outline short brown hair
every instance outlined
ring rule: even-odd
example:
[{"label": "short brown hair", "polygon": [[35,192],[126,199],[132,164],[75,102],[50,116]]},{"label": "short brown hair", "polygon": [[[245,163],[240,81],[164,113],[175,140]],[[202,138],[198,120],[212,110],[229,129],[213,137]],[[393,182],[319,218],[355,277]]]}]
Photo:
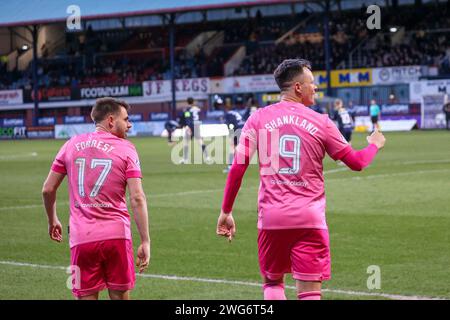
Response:
[{"label": "short brown hair", "polygon": [[113,98],[109,97],[106,97],[97,99],[95,104],[92,109],[91,114],[91,119],[96,123],[103,121],[110,114],[116,114],[120,112],[120,108],[123,107],[128,111],[129,111],[131,107],[127,102]]},{"label": "short brown hair", "polygon": [[338,105],[343,105],[343,103],[342,99],[338,98],[334,100],[334,105],[340,104]]},{"label": "short brown hair", "polygon": [[307,68],[307,69],[311,70],[311,65],[309,61],[304,59],[286,59],[278,66],[274,72],[274,77],[277,84],[281,91],[288,89],[294,77],[303,73],[303,68]]}]

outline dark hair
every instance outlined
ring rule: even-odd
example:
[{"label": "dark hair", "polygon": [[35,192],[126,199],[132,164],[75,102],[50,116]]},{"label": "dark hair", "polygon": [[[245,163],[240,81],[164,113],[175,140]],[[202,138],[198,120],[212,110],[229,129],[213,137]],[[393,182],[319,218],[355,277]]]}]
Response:
[{"label": "dark hair", "polygon": [[96,123],[103,121],[109,114],[116,114],[120,112],[120,108],[123,107],[128,111],[131,107],[127,102],[113,98],[109,97],[105,97],[97,99],[95,104],[92,109],[91,114],[91,119]]},{"label": "dark hair", "polygon": [[194,99],[192,97],[188,97],[187,99],[187,103],[189,104],[193,104],[194,103]]},{"label": "dark hair", "polygon": [[307,69],[311,70],[311,65],[309,61],[304,59],[286,59],[277,67],[274,73],[275,80],[277,84],[281,91],[288,89],[294,77],[303,73],[303,68],[307,68]]}]

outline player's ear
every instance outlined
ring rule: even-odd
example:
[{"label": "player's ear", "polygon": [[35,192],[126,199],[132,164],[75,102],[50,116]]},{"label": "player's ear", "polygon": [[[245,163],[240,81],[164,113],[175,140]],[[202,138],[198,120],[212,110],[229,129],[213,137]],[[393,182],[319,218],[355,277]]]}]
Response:
[{"label": "player's ear", "polygon": [[107,118],[108,120],[108,124],[109,128],[113,128],[114,126],[115,118],[113,114],[109,114]]},{"label": "player's ear", "polygon": [[296,83],[295,81],[294,87],[295,93],[301,96],[302,94],[302,87],[301,83],[297,81]]}]

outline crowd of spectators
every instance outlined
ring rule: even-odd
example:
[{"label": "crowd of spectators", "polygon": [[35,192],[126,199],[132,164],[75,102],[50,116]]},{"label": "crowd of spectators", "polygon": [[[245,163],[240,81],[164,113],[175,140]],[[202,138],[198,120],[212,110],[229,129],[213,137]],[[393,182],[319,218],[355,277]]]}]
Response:
[{"label": "crowd of spectators", "polygon": [[[235,71],[233,75],[270,74],[283,59],[301,57],[310,60],[315,70],[325,70],[325,62],[323,17],[319,14],[302,13],[296,16],[276,17],[263,17],[259,11],[254,18],[231,21],[202,22],[178,30],[176,36],[175,77],[180,78],[189,78],[224,75],[224,65],[240,46],[246,46],[246,57]],[[393,10],[383,17],[383,31],[379,32],[369,30],[366,25],[367,14],[358,11],[337,11],[332,13],[329,19],[330,43],[330,54],[329,62],[332,69],[354,67],[382,67],[408,65],[425,65],[438,67],[442,74],[450,74],[450,14],[449,5],[423,7],[420,11],[416,7],[402,8],[402,15]],[[134,28],[97,32],[89,28],[83,33],[68,33],[63,49],[50,57],[46,51],[38,65],[39,85],[49,87],[60,86],[132,84],[148,80],[170,79],[171,73],[168,45],[168,31],[161,27],[145,29]],[[0,89],[32,88],[32,64],[24,71],[8,71],[5,60],[0,60]],[[224,31],[224,43],[208,54],[200,46],[193,52],[185,48],[186,44],[201,32],[210,30]],[[388,31],[395,21],[396,27],[403,32],[401,37]],[[286,33],[307,17],[307,24],[290,33]],[[287,35],[281,42],[277,42],[283,35]],[[348,58],[352,51],[352,59]]]},{"label": "crowd of spectators", "polygon": [[[382,67],[412,65],[424,65],[437,67],[441,74],[450,74],[450,14],[448,6],[442,6],[437,9],[432,7],[420,12],[416,9],[410,8],[400,16],[394,11],[383,19],[386,28],[380,32],[373,32],[367,28],[365,19],[360,18],[360,12],[336,12],[329,18],[330,42],[330,57],[329,62],[332,69],[355,67]],[[299,31],[292,33],[282,43],[259,45],[251,50],[247,50],[247,54],[240,67],[233,74],[238,75],[272,73],[281,60],[288,58],[300,57],[310,60],[315,70],[325,70],[323,19],[319,17],[310,21],[310,23]],[[404,31],[401,41],[394,41],[395,34],[390,31],[390,26],[394,26],[398,29]],[[349,54],[355,48],[350,61]]]},{"label": "crowd of spectators", "polygon": [[[402,37],[397,37],[396,33],[386,32],[375,37],[356,52],[352,67],[383,67],[407,65],[424,65],[437,67],[441,74],[450,74],[450,2],[446,5],[425,7],[420,10],[410,10],[399,15],[394,12],[388,17],[386,24],[390,27],[395,27],[400,31],[404,33]],[[343,66],[348,66],[347,62]]]},{"label": "crowd of spectators", "polygon": [[275,41],[290,29],[296,25],[304,17],[298,16],[293,17],[291,16],[285,16],[280,19],[279,17],[271,18],[263,18],[259,11],[254,18],[236,21],[228,20],[221,23],[216,28],[224,30],[225,34],[225,43],[229,44],[232,43],[244,43],[248,41]]},{"label": "crowd of spectators", "polygon": [[365,47],[361,49],[360,58],[353,63],[353,67],[382,67],[412,65],[418,65],[437,66],[441,73],[445,74],[449,74],[450,42],[450,38],[448,34],[440,33],[426,33],[422,31],[414,32],[407,35],[402,43],[394,45],[390,45],[389,37],[384,39],[377,39],[372,46]]}]

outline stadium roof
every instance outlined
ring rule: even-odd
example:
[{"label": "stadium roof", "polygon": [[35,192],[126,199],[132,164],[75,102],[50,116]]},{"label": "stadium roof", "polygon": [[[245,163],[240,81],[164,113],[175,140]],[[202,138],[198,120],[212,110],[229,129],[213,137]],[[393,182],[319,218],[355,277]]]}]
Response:
[{"label": "stadium roof", "polygon": [[244,7],[260,5],[289,3],[299,1],[287,0],[249,0],[245,1],[231,0],[161,0],[99,0],[95,1],[91,0],[14,0],[12,1],[1,1],[0,8],[0,27],[7,27],[64,22],[70,14],[67,10],[69,6],[74,5],[79,6],[81,13],[81,19],[87,20],[133,16],[192,11],[238,7]]}]

